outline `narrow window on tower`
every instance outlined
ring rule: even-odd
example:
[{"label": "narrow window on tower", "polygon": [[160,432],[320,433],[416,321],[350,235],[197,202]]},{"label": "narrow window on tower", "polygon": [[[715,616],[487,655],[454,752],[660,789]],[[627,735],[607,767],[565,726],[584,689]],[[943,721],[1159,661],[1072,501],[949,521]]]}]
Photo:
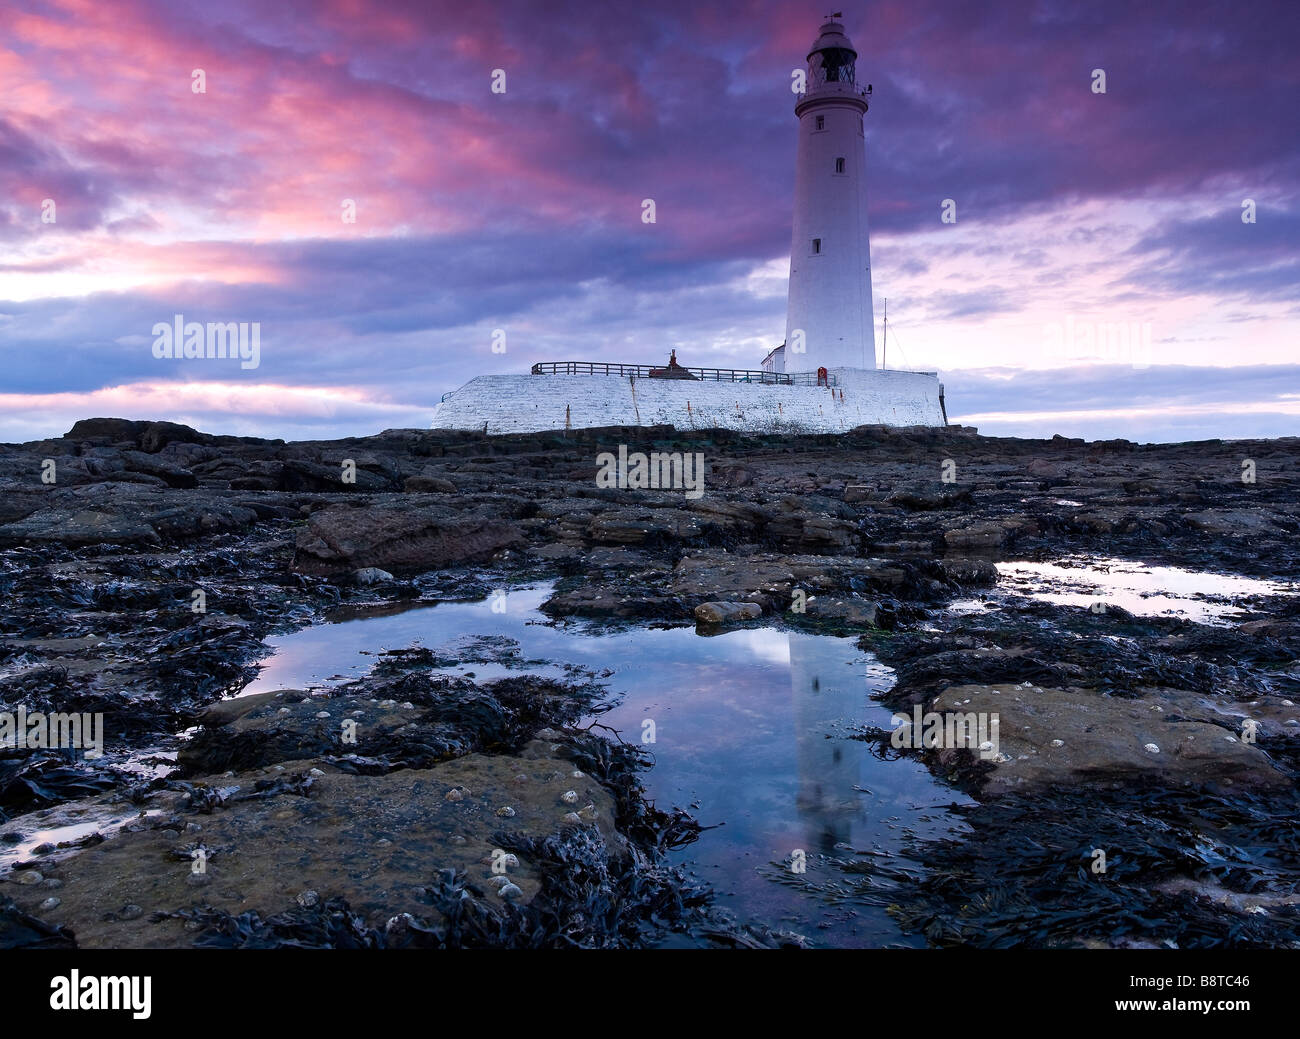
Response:
[{"label": "narrow window on tower", "polygon": [[825,126],[825,121],[824,116],[815,116],[815,129],[819,131],[824,130]]},{"label": "narrow window on tower", "polygon": [[837,157],[835,161],[835,174],[843,174],[845,171],[845,158],[841,157]]},{"label": "narrow window on tower", "polygon": [[820,254],[822,241],[819,237],[812,240],[812,250],[813,254]]}]

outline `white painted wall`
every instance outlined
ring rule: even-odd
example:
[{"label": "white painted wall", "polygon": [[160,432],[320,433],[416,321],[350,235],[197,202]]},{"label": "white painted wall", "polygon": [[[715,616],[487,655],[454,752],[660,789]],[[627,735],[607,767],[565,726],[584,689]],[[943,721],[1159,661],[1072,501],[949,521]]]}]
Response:
[{"label": "white painted wall", "polygon": [[477,377],[447,397],[436,409],[431,428],[483,430],[493,434],[565,429],[567,407],[570,427],[673,425],[679,429],[724,428],[752,432],[841,432],[864,425],[944,425],[939,399],[943,387],[935,375],[887,370],[838,369],[833,372],[840,384],[833,390],[812,386],[782,386],[591,375],[492,375]]}]

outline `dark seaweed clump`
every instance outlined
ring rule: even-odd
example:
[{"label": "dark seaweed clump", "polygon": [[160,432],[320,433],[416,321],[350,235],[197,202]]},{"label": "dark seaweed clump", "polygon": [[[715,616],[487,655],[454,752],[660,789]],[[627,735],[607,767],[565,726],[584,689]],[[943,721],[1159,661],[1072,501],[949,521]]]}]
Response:
[{"label": "dark seaweed clump", "polygon": [[13,815],[69,800],[93,795],[114,787],[118,781],[112,773],[80,764],[71,751],[45,750],[19,753],[11,751],[0,753],[0,823],[5,822]]},{"label": "dark seaweed clump", "polygon": [[575,763],[579,769],[596,779],[613,795],[615,806],[615,826],[633,845],[660,854],[692,843],[704,829],[692,816],[677,808],[668,813],[645,798],[638,774],[653,763],[651,755],[640,747],[620,741],[614,742],[600,738],[588,731],[570,740],[564,747],[563,754]]},{"label": "dark seaweed clump", "polygon": [[75,949],[76,945],[74,934],[66,929],[48,924],[19,910],[11,898],[0,899],[0,949]]},{"label": "dark seaweed clump", "polygon": [[[513,676],[480,686],[465,679],[403,672],[393,677],[370,679],[337,688],[332,697],[361,696],[369,700],[390,700],[413,703],[415,711],[397,739],[392,728],[363,725],[354,744],[342,745],[337,725],[296,716],[258,728],[215,727],[202,729],[183,748],[177,762],[184,776],[256,769],[284,761],[320,757],[341,770],[357,774],[378,775],[404,768],[426,768],[469,753],[516,753],[543,728],[570,726],[584,716],[604,709],[607,689],[589,681],[562,681],[528,675]],[[308,699],[300,694],[276,702],[304,709]],[[311,698],[309,715],[331,698]]]},{"label": "dark seaweed clump", "polygon": [[1024,600],[992,615],[941,615],[935,619],[939,630],[867,634],[858,643],[898,671],[898,681],[890,697],[891,704],[913,704],[940,694],[950,684],[1032,683],[1056,688],[1085,687],[1116,697],[1138,697],[1146,687],[1166,687],[1245,700],[1272,695],[1295,697],[1300,693],[1300,679],[1286,670],[1300,657],[1300,651],[1282,642],[1228,627],[1208,627],[1177,618],[1137,617],[1113,605],[1104,613]]},{"label": "dark seaweed clump", "polygon": [[[985,804],[952,807],[972,829],[970,836],[916,842],[907,856],[915,861],[910,868],[879,859],[837,862],[842,871],[861,880],[823,895],[887,907],[907,932],[923,934],[931,945],[989,948],[1143,944],[1182,948],[1236,947],[1247,948],[1300,947],[1300,906],[1280,903],[1300,890],[1295,864],[1300,860],[1300,797],[1262,798],[1238,792],[1229,797],[1149,786],[1138,796],[1122,790],[1093,789],[1082,799],[1077,788],[1047,788]],[[1165,884],[1187,878],[1227,894],[1244,895],[1245,905],[1257,900],[1264,912],[1228,912],[1206,894],[1165,889]],[[1106,873],[1092,872],[1094,848],[1106,851]]]}]

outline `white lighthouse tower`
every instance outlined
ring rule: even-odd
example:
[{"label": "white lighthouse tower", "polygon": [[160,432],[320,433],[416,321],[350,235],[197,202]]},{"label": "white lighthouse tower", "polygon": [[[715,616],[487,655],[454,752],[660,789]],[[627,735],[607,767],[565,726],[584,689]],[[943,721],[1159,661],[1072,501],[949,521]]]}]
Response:
[{"label": "white lighthouse tower", "polygon": [[794,111],[799,120],[786,338],[776,369],[792,373],[840,368],[875,369],[876,363],[867,209],[865,147],[863,124],[871,88],[857,85],[855,65],[858,55],[835,14],[823,26],[807,57],[805,92],[798,97]]}]

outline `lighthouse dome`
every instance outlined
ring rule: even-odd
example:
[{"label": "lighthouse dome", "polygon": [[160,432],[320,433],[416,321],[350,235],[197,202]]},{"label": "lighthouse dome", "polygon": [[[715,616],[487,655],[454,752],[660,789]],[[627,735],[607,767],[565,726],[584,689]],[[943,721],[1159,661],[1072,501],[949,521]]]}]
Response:
[{"label": "lighthouse dome", "polygon": [[811,47],[808,57],[812,57],[814,53],[827,50],[845,50],[849,52],[856,58],[857,54],[841,23],[832,19],[823,24],[820,29],[820,34]]}]

